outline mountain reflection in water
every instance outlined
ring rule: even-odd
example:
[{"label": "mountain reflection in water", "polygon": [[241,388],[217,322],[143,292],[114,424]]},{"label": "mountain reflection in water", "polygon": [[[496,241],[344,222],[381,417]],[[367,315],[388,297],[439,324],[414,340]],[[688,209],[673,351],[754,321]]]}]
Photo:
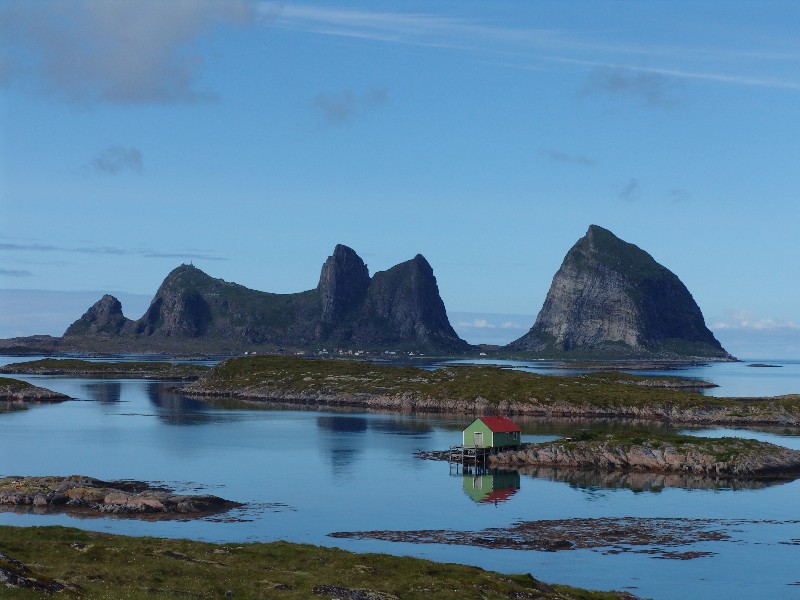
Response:
[{"label": "mountain reflection in water", "polygon": [[112,404],[120,402],[122,385],[119,381],[91,381],[83,385],[89,400],[100,402],[102,404]]},{"label": "mountain reflection in water", "polygon": [[201,400],[197,400],[171,391],[163,384],[154,384],[147,386],[147,395],[150,402],[157,410],[157,416],[165,423],[175,425],[197,425],[220,421],[225,418],[221,413],[209,410],[209,405]]}]

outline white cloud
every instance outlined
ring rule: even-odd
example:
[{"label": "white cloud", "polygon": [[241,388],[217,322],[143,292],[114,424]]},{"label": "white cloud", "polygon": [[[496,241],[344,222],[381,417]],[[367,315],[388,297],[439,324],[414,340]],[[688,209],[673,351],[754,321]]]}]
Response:
[{"label": "white cloud", "polygon": [[800,324],[791,320],[757,316],[751,311],[744,309],[740,309],[732,312],[723,319],[715,322],[709,327],[713,330],[720,330],[733,329],[757,331],[796,330],[800,330]]},{"label": "white cloud", "polygon": [[491,324],[485,319],[477,318],[471,321],[460,321],[456,323],[456,327],[470,328],[485,329],[494,329],[495,325]]},{"label": "white cloud", "polygon": [[57,0],[50,2],[18,1],[7,4],[0,12],[0,36],[5,59],[0,80],[35,81],[43,92],[67,101],[89,104],[99,102],[122,104],[192,102],[214,98],[212,93],[197,90],[194,85],[203,63],[200,55],[192,50],[192,43],[220,24],[245,24],[252,21],[252,6],[245,0],[138,0],[134,2],[119,0]]}]

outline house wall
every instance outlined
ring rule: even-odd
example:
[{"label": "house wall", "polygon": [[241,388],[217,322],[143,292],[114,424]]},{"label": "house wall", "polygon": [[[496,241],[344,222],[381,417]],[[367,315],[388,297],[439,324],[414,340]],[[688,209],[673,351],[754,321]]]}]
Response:
[{"label": "house wall", "polygon": [[483,447],[492,447],[493,441],[493,432],[489,429],[487,425],[477,418],[476,420],[465,429],[462,434],[462,444],[465,446],[470,447],[474,445],[474,432],[483,432]]},{"label": "house wall", "polygon": [[520,444],[520,439],[519,432],[499,432],[494,434],[494,446],[498,447],[505,446],[516,446]]},{"label": "house wall", "polygon": [[506,433],[500,432],[496,433],[491,431],[487,425],[479,419],[477,419],[465,429],[462,434],[462,445],[470,447],[474,445],[474,432],[483,432],[483,447],[491,447],[516,446],[520,444],[520,438],[519,433],[507,432]]}]

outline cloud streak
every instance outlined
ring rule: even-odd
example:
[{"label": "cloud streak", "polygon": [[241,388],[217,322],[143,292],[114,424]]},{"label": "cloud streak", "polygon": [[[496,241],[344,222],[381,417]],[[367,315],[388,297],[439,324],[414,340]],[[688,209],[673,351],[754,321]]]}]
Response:
[{"label": "cloud streak", "polygon": [[544,149],[540,151],[541,156],[553,162],[557,162],[582,166],[592,166],[596,165],[596,161],[588,157],[581,155],[570,154],[551,149]]},{"label": "cloud streak", "polygon": [[[783,77],[769,77],[764,75],[773,63],[797,62],[800,58],[797,53],[786,53],[782,47],[778,51],[749,50],[744,39],[737,47],[713,49],[700,47],[668,46],[617,43],[611,44],[580,36],[573,31],[483,24],[468,20],[429,13],[404,13],[335,8],[312,5],[291,5],[273,2],[260,2],[257,10],[262,22],[270,26],[295,31],[322,35],[348,37],[389,43],[467,51],[485,56],[501,56],[513,59],[500,63],[511,68],[531,68],[531,63],[558,63],[605,72],[589,82],[591,89],[639,95],[653,106],[672,101],[665,95],[667,80],[683,79],[722,84],[792,90],[800,90],[800,81]],[[653,66],[654,61],[676,61],[713,65],[714,69]],[[741,68],[742,59],[753,65],[755,76],[734,71]],[[608,60],[585,60],[584,56],[600,57],[607,56]]]},{"label": "cloud streak", "polygon": [[33,275],[32,271],[24,270],[18,270],[12,269],[0,268],[0,276],[11,277],[28,277]]},{"label": "cloud streak", "polygon": [[0,244],[0,251],[15,252],[63,252],[93,255],[140,256],[146,258],[169,258],[219,261],[224,261],[229,259],[194,250],[189,250],[182,252],[166,252],[147,249],[132,250],[108,246],[87,246],[69,247],[35,243],[23,244],[6,242]]},{"label": "cloud streak", "polygon": [[4,39],[1,55],[6,58],[0,68],[0,82],[20,81],[35,84],[40,91],[64,101],[86,104],[102,103],[129,104],[180,103],[213,100],[213,94],[196,89],[195,84],[203,64],[201,56],[193,50],[193,43],[220,25],[245,25],[253,19],[252,5],[246,0],[196,0],[190,1],[138,0],[134,2],[95,0],[40,2],[20,0],[6,4],[0,12],[0,38]]}]

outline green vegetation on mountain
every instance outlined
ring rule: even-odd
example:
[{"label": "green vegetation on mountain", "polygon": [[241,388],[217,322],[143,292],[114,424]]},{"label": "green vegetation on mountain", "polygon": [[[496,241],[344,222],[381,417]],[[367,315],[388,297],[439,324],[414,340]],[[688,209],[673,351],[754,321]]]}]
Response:
[{"label": "green vegetation on mountain", "polygon": [[40,598],[47,592],[58,592],[58,597],[71,598],[129,600],[186,597],[205,599],[228,598],[279,598],[283,599],[334,598],[377,600],[428,598],[454,599],[471,598],[526,598],[544,600],[608,600],[634,597],[624,593],[590,591],[563,585],[547,585],[528,575],[506,575],[469,566],[379,554],[356,554],[338,549],[283,542],[214,544],[203,542],[142,537],[127,537],[54,526],[21,528],[0,526],[0,597],[21,600]]}]

